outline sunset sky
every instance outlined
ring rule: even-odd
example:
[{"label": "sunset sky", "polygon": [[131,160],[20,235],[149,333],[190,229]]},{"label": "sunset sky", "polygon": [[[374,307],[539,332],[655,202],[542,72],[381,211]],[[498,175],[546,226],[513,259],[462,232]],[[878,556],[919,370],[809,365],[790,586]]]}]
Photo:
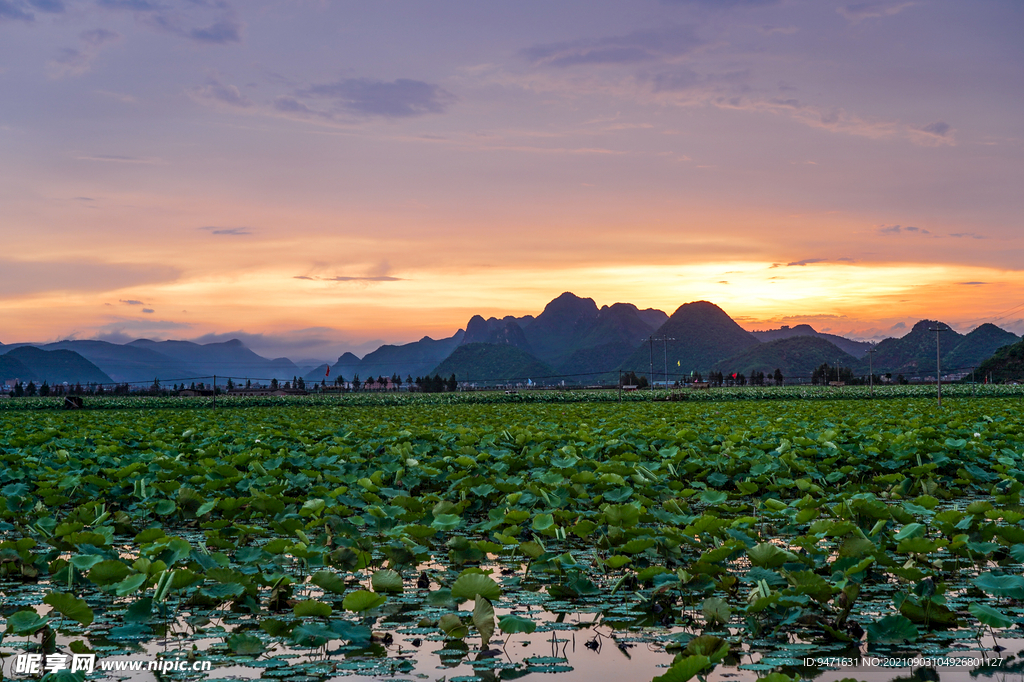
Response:
[{"label": "sunset sky", "polygon": [[564,290],[606,305],[622,300],[671,312],[685,302],[710,299],[750,330],[807,322],[819,330],[865,338],[900,335],[920,318],[940,319],[965,332],[985,321],[1024,334],[1024,4],[1018,0],[893,0],[848,3],[825,0],[434,1],[232,0],[0,0],[0,342],[51,341],[63,338],[243,340],[262,355],[322,359],[454,332],[473,315],[535,314]]}]

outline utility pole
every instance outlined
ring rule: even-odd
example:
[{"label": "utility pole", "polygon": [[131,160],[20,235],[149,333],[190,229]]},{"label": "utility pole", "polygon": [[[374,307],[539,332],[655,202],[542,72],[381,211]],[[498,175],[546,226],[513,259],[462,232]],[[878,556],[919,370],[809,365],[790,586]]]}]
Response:
[{"label": "utility pole", "polygon": [[664,351],[664,360],[665,380],[666,384],[668,383],[667,362],[667,342],[676,339],[672,337],[661,337],[656,339],[653,334],[648,338],[649,344],[650,366],[650,386],[653,391],[654,387],[653,358],[653,342],[656,340],[661,340],[665,342]]},{"label": "utility pole", "polygon": [[650,370],[649,374],[650,378],[650,387],[653,393],[654,387],[653,362],[653,342],[654,338],[652,334],[649,338],[650,358]]},{"label": "utility pole", "polygon": [[618,372],[619,376],[618,381],[618,401],[621,405],[622,399],[622,372],[621,368]]},{"label": "utility pole", "polygon": [[872,356],[877,350],[873,347],[868,351],[869,359],[869,389],[870,397],[874,398],[873,397],[873,373]]},{"label": "utility pole", "polygon": [[941,365],[940,342],[940,333],[948,329],[940,325],[935,328],[928,330],[936,332],[936,347],[937,369],[936,376],[937,384],[937,406],[941,408]]},{"label": "utility pole", "polygon": [[216,379],[216,375],[213,375],[213,409],[217,408],[216,407],[216,387],[217,383]]},{"label": "utility pole", "polygon": [[667,342],[670,340],[677,340],[672,337],[661,337],[661,339],[656,339],[664,341],[664,372],[666,386],[668,383],[667,360]]}]

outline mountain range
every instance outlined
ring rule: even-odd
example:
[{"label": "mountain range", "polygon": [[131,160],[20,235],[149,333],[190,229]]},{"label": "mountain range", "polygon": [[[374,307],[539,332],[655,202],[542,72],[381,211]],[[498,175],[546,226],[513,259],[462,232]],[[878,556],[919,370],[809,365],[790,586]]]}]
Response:
[{"label": "mountain range", "polygon": [[750,332],[743,329],[720,307],[704,300],[683,304],[671,314],[624,303],[598,307],[593,300],[565,292],[547,304],[541,314],[502,318],[475,316],[450,337],[436,340],[428,337],[403,345],[384,345],[361,358],[346,352],[333,364],[301,367],[287,358],[266,359],[236,340],[207,344],[139,339],[123,345],[97,340],[71,340],[45,344],[0,344],[0,380],[66,381],[79,383],[146,382],[176,383],[207,379],[212,375],[264,382],[301,376],[308,382],[398,375],[402,378],[454,373],[460,381],[503,382],[532,379],[538,383],[584,384],[614,381],[621,369],[662,380],[666,371],[671,381],[698,372],[782,372],[789,380],[808,376],[823,363],[851,368],[855,374],[866,374],[869,364],[876,374],[919,376],[934,375],[936,367],[936,328],[945,329],[938,333],[943,373],[974,367],[1003,347],[1019,342],[1017,335],[986,323],[963,335],[936,321],[921,320],[904,336],[871,344],[817,331],[808,325]]}]

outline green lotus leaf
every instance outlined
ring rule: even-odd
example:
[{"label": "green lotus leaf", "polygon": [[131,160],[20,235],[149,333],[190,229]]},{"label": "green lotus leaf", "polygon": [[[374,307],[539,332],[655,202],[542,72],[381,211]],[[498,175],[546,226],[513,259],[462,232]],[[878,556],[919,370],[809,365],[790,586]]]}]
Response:
[{"label": "green lotus leaf", "polygon": [[482,597],[478,596],[475,601],[473,615],[473,622],[481,636],[481,648],[486,649],[495,629],[495,615],[494,608],[488,600]]},{"label": "green lotus leaf", "polygon": [[330,604],[314,600],[306,600],[295,603],[293,607],[293,612],[296,617],[329,617],[333,610]]},{"label": "green lotus leaf", "polygon": [[386,600],[386,596],[377,594],[366,590],[357,590],[346,595],[343,601],[343,608],[349,611],[356,612],[362,612],[376,608],[384,604]]},{"label": "green lotus leaf", "polygon": [[403,581],[401,576],[398,572],[391,569],[381,569],[374,572],[371,577],[371,585],[374,592],[398,593],[402,593],[404,589]]},{"label": "green lotus leaf", "polygon": [[1006,628],[1014,626],[1015,622],[999,611],[989,606],[977,603],[971,603],[968,607],[969,612],[977,618],[979,622],[994,628]]},{"label": "green lotus leaf", "polygon": [[463,601],[473,601],[479,595],[493,602],[499,599],[501,595],[501,588],[494,580],[485,575],[477,573],[470,573],[460,576],[451,587],[452,598]]},{"label": "green lotus leaf", "polygon": [[19,635],[31,635],[46,625],[50,619],[49,617],[41,617],[33,610],[23,610],[15,613],[7,618],[7,631]]},{"label": "green lotus leaf", "polygon": [[54,592],[46,595],[43,602],[52,606],[54,611],[65,617],[78,622],[83,626],[87,626],[93,622],[94,616],[93,610],[89,607],[84,599],[80,599],[68,594]]},{"label": "green lotus leaf", "polygon": [[866,629],[869,642],[881,643],[900,643],[906,641],[915,642],[919,636],[918,628],[907,617],[900,615],[890,615],[867,625]]},{"label": "green lotus leaf", "polygon": [[236,633],[227,638],[226,643],[229,649],[235,654],[245,656],[257,656],[266,651],[266,647],[261,639],[255,636],[242,633]]},{"label": "green lotus leaf", "polygon": [[694,677],[711,665],[710,660],[707,656],[701,655],[693,655],[682,659],[675,663],[663,674],[653,678],[652,682],[686,682]]},{"label": "green lotus leaf", "polygon": [[90,569],[87,578],[92,582],[101,586],[111,585],[122,581],[132,573],[131,568],[119,560],[106,560],[97,564]]},{"label": "green lotus leaf", "polygon": [[532,633],[536,630],[537,626],[536,622],[521,616],[512,615],[508,615],[498,620],[498,626],[502,632],[508,634],[523,633],[528,634]]}]

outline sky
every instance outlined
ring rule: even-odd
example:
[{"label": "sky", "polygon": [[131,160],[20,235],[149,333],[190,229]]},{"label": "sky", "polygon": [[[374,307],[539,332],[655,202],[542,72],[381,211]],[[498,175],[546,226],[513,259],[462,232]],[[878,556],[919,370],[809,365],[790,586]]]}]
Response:
[{"label": "sky", "polygon": [[711,300],[751,331],[801,323],[857,338],[899,336],[919,319],[939,319],[964,332],[985,321],[1024,334],[1024,4],[1017,0],[619,0],[484,2],[473,0],[347,2],[325,0],[0,0],[0,343],[67,339],[241,339],[263,355],[331,359],[348,350],[362,355],[382,344],[450,336],[473,316],[534,315],[565,290],[606,305],[621,301],[671,312],[686,301]]}]

